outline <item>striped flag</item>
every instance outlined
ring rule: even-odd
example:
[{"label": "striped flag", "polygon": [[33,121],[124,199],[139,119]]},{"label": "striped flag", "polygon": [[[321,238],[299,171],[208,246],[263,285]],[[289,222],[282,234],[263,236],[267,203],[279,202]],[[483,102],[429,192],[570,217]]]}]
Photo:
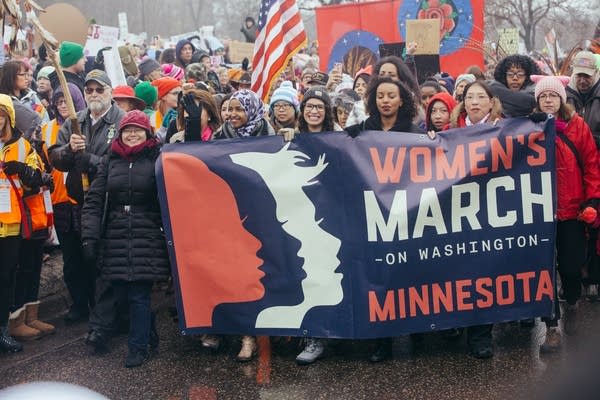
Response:
[{"label": "striped flag", "polygon": [[255,42],[253,62],[252,90],[258,94],[261,99],[266,100],[273,82],[285,69],[292,56],[306,45],[307,39],[300,13],[295,0],[261,0],[261,6],[258,23],[258,34]]}]

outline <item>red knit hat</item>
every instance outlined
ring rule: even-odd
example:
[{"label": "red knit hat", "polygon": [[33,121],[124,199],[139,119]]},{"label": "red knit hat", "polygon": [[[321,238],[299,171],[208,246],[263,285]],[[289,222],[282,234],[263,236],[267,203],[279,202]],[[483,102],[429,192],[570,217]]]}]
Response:
[{"label": "red knit hat", "polygon": [[152,81],[151,84],[157,88],[158,92],[158,99],[161,99],[173,89],[177,87],[181,87],[182,83],[174,78],[168,77],[163,77]]},{"label": "red knit hat", "polygon": [[144,129],[147,133],[147,137],[152,137],[152,130],[149,118],[144,112],[137,110],[133,110],[126,113],[121,120],[119,126],[119,135],[122,133],[123,129],[129,126],[135,126]]}]

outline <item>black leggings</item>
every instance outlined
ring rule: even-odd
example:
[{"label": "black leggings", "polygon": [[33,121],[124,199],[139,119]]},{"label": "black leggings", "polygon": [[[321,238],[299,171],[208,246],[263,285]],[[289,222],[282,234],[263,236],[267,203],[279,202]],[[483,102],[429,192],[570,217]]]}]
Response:
[{"label": "black leggings", "polygon": [[8,320],[8,315],[13,305],[14,300],[15,280],[18,262],[19,262],[19,250],[21,238],[17,236],[0,238],[0,326],[5,326]]},{"label": "black leggings", "polygon": [[21,244],[19,260],[19,266],[16,275],[16,279],[14,299],[14,304],[17,309],[27,303],[37,301],[38,297],[43,257],[43,246],[46,239],[34,239],[30,240],[22,240]]},{"label": "black leggings", "polygon": [[[557,269],[560,276],[563,290],[563,295],[569,305],[574,305],[579,299],[581,295],[582,269],[586,259],[586,244],[585,227],[584,223],[576,220],[567,220],[557,222],[556,246],[557,250]],[[555,319],[543,319],[550,326],[557,326],[557,323],[560,318],[560,310],[558,300],[555,295]]]}]

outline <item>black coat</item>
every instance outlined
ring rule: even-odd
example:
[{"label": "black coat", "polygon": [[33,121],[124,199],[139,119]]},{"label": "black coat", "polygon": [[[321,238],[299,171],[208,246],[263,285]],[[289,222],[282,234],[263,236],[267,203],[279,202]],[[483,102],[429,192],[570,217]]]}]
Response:
[{"label": "black coat", "polygon": [[[83,206],[82,225],[82,240],[90,242],[99,241],[99,266],[104,277],[109,280],[132,281],[153,281],[167,279],[170,270],[159,206],[154,166],[160,150],[157,148],[145,149],[136,155],[132,162],[115,153],[111,154],[107,161],[102,163],[87,195]],[[105,198],[108,198],[105,220],[103,220]]]}]

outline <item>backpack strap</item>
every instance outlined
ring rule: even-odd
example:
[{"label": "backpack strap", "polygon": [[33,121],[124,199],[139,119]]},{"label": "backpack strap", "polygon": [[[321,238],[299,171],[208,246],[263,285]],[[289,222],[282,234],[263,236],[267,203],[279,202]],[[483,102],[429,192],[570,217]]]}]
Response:
[{"label": "backpack strap", "polygon": [[568,146],[575,156],[577,160],[579,166],[583,175],[584,169],[584,164],[582,159],[581,158],[580,154],[572,141],[562,132],[556,132],[557,136]]}]

